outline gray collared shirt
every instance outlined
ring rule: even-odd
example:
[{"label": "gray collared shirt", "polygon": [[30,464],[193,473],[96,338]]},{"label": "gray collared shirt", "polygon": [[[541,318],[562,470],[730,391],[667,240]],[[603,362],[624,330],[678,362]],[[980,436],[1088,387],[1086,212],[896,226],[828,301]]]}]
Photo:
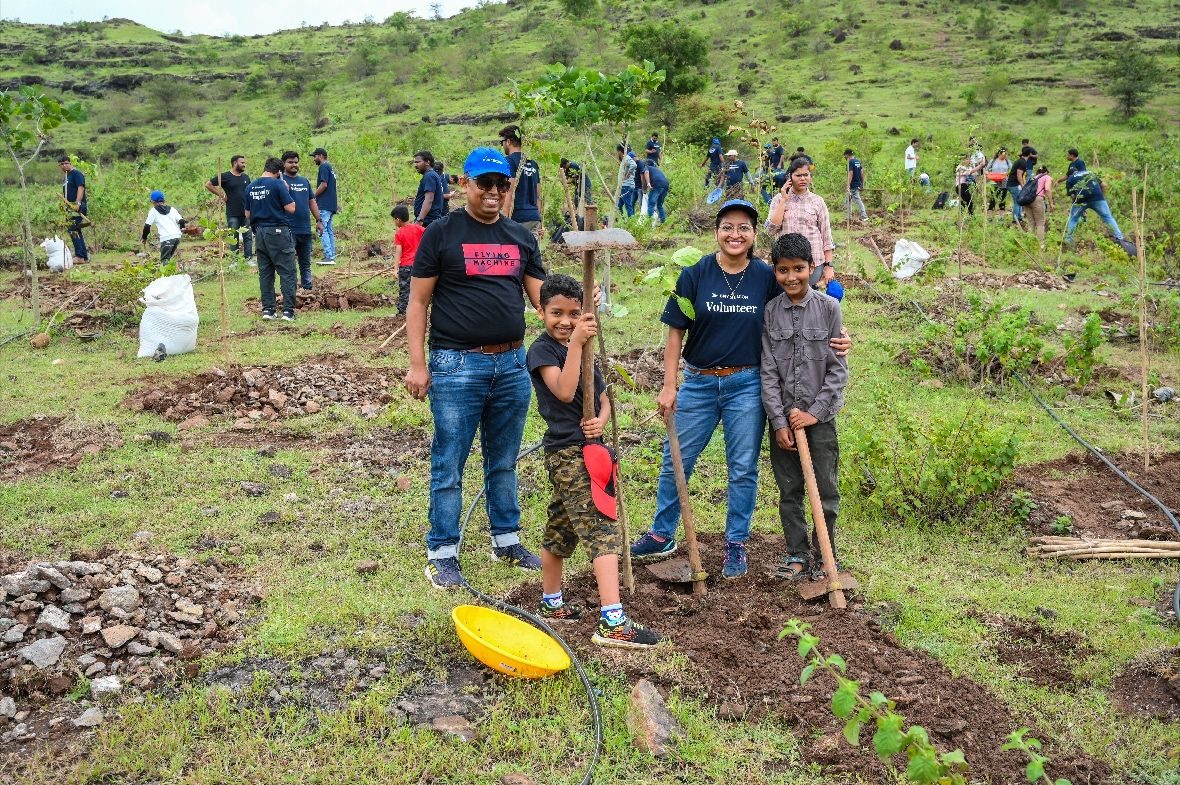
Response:
[{"label": "gray collared shirt", "polygon": [[760,372],[763,402],[772,430],[789,427],[788,414],[793,407],[805,410],[821,422],[831,421],[843,405],[843,396],[848,378],[847,360],[836,355],[829,342],[842,333],[842,317],[839,302],[827,295],[809,288],[801,303],[795,303],[784,293],[765,305]]}]

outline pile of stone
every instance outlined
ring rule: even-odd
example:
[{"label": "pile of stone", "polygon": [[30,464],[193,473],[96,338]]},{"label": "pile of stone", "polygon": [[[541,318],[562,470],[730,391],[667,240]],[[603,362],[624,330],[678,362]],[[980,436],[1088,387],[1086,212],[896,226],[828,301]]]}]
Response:
[{"label": "pile of stone", "polygon": [[[245,610],[260,597],[260,591],[243,584],[239,570],[212,559],[203,564],[168,554],[116,554],[97,559],[30,563],[25,570],[0,576],[0,743],[21,742],[60,731],[58,726],[78,728],[95,726],[103,720],[101,704],[127,692],[150,689],[183,676],[196,676],[196,660],[205,653],[221,650],[237,639]],[[76,697],[81,688],[89,699],[76,704],[61,699],[68,693]]]},{"label": "pile of stone", "polygon": [[228,415],[236,418],[235,426],[246,428],[257,422],[317,413],[326,407],[335,404],[357,406],[366,417],[376,417],[390,397],[387,391],[391,379],[380,371],[349,364],[330,364],[313,360],[298,366],[234,367],[227,371],[215,367],[197,376],[178,379],[167,387],[150,387],[128,398],[123,404],[133,410],[154,412],[173,422],[182,430],[207,425],[211,416]]}]

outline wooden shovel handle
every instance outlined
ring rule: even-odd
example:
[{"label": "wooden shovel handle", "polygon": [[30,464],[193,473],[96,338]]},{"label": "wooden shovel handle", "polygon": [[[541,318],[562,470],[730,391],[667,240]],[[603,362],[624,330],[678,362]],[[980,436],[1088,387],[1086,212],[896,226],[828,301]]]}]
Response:
[{"label": "wooden shovel handle", "polygon": [[[686,473],[684,469],[679,439],[674,420],[674,412],[669,411],[665,416],[674,476],[680,503],[689,563],[694,576],[701,575],[703,570],[696,537],[695,522],[687,487]],[[707,591],[703,580],[694,580],[693,585],[693,594],[702,595]]]},{"label": "wooden shovel handle", "polygon": [[820,548],[822,562],[829,587],[829,601],[833,608],[846,608],[846,600],[839,579],[833,552],[823,511],[806,434],[804,429],[796,428],[794,433],[812,514],[816,529],[816,535]]}]

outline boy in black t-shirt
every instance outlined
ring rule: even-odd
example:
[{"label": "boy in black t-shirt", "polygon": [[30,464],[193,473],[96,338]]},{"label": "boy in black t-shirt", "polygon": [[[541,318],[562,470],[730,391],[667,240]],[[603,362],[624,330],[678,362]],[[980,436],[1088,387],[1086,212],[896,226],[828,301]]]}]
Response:
[{"label": "boy in black t-shirt", "polygon": [[602,375],[595,369],[596,417],[584,421],[581,382],[582,359],[598,329],[593,312],[582,313],[583,290],[573,278],[563,275],[549,276],[541,286],[538,311],[547,331],[529,347],[527,363],[539,410],[548,427],[544,437],[545,463],[554,490],[542,550],[542,600],[538,614],[547,620],[576,621],[583,611],[578,606],[564,602],[562,595],[562,566],[581,540],[589,551],[601,603],[600,618],[592,640],[597,645],[622,648],[649,648],[659,643],[660,637],[627,617],[620,601],[618,560],[623,544],[620,530],[595,504],[582,446],[600,440],[611,411]]}]

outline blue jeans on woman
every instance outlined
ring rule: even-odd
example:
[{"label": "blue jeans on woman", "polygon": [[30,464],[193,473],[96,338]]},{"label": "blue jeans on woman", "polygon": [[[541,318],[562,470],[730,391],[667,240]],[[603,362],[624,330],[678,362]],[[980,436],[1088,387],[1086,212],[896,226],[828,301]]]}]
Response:
[{"label": "blue jeans on woman", "polygon": [[456,558],[459,544],[463,471],[478,429],[480,435],[487,512],[494,547],[505,547],[519,543],[520,513],[517,486],[516,461],[521,445],[532,388],[526,364],[526,353],[524,347],[495,354],[445,349],[430,351],[429,368],[433,378],[429,396],[435,429],[431,446],[431,474],[429,514],[428,559]]},{"label": "blue jeans on woman", "polygon": [[[726,520],[726,537],[728,542],[744,542],[748,539],[756,498],[760,450],[765,427],[765,416],[760,393],[760,372],[756,365],[722,377],[700,374],[690,366],[686,366],[684,379],[676,398],[675,422],[680,441],[686,477],[691,477],[697,460],[720,423],[723,427],[728,477],[728,506]],[[655,534],[670,538],[675,536],[680,517],[680,503],[676,488],[669,447],[666,442],[657,488],[656,509],[652,529]]]},{"label": "blue jeans on woman", "polygon": [[669,186],[653,186],[648,196],[648,216],[654,216],[658,214],[658,219],[660,223],[666,222],[666,214],[664,204],[669,191]]},{"label": "blue jeans on woman", "polygon": [[1107,201],[1103,199],[1080,202],[1072,206],[1064,237],[1064,243],[1072,242],[1072,237],[1077,225],[1082,220],[1086,210],[1091,209],[1095,211],[1106,225],[1111,229],[1115,238],[1120,241],[1124,239],[1124,235],[1112,214]]}]

